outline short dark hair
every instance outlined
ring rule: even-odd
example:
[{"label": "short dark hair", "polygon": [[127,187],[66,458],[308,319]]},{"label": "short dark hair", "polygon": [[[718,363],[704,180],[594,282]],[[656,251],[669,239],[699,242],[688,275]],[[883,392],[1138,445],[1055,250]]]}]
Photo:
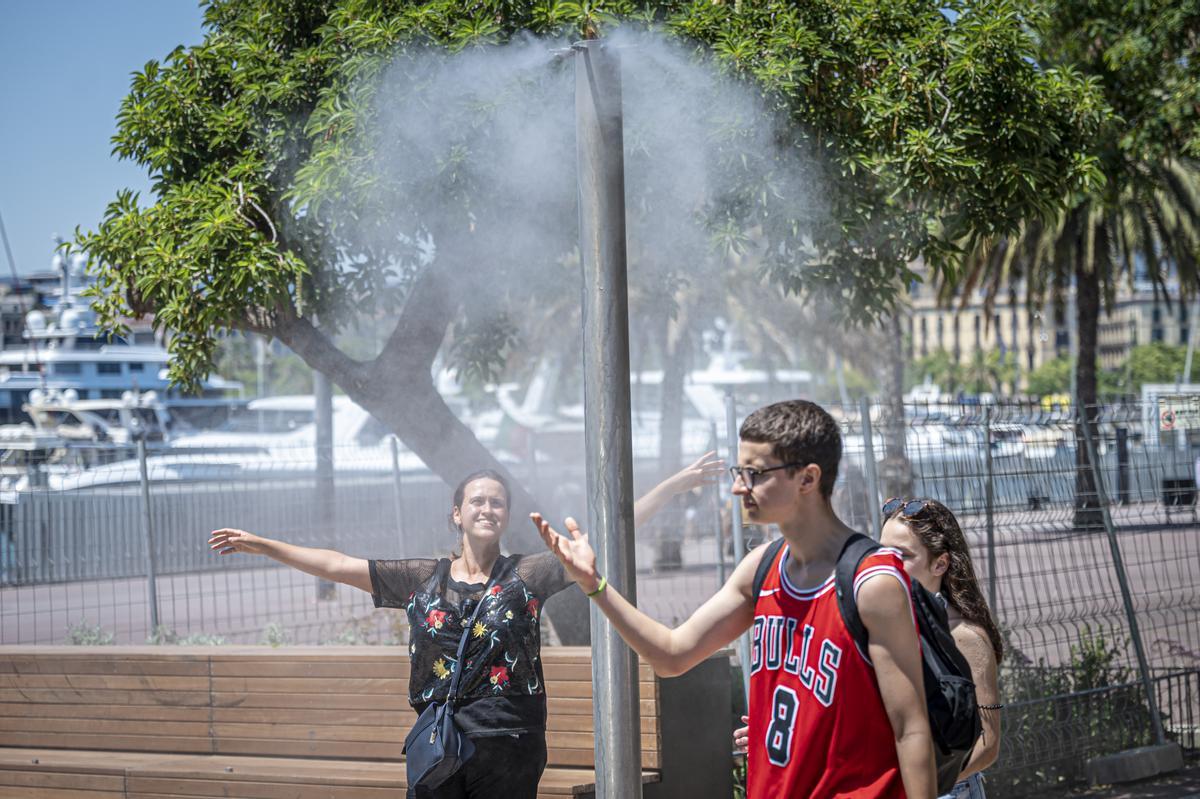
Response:
[{"label": "short dark hair", "polygon": [[821,470],[819,489],[824,498],[831,497],[837,477],[842,447],[839,425],[826,410],[815,403],[804,400],[789,400],[771,404],[755,410],[743,421],[739,433],[741,439],[749,442],[770,444],[774,455],[783,463],[816,464]]}]

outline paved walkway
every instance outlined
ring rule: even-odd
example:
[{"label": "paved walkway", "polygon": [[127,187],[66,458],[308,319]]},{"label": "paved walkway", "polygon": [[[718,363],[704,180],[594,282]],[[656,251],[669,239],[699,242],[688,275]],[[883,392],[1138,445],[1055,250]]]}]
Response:
[{"label": "paved walkway", "polygon": [[1110,786],[1067,792],[1055,795],[1056,797],[1075,797],[1091,799],[1200,799],[1200,755],[1193,754],[1185,759],[1185,768],[1181,771],[1149,780],[1116,786]]}]

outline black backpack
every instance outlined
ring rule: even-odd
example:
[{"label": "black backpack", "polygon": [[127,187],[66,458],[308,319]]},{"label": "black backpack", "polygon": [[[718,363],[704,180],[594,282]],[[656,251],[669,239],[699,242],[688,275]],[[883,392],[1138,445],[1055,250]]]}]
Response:
[{"label": "black backpack", "polygon": [[[911,584],[911,597],[917,620],[923,660],[922,667],[927,708],[934,745],[939,796],[950,792],[982,731],[981,722],[969,665],[957,648],[950,633],[946,609],[939,599],[914,580]],[[837,561],[835,583],[840,613],[848,630],[863,653],[867,652],[868,636],[858,612],[853,590],[854,576],[863,559],[881,547],[877,542],[861,534],[855,534],[846,543]],[[757,598],[769,570],[786,542],[781,538],[769,544],[755,575],[753,596]]]}]

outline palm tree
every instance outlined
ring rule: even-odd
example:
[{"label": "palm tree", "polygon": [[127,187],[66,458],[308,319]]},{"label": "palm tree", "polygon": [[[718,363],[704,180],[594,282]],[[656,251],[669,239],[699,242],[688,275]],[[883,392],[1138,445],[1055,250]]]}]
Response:
[{"label": "palm tree", "polygon": [[[1039,302],[1048,294],[1065,299],[1073,287],[1078,347],[1074,374],[1079,410],[1094,408],[1098,401],[1097,348],[1098,323],[1102,307],[1112,302],[1118,283],[1148,277],[1163,294],[1173,274],[1185,294],[1195,291],[1200,271],[1200,165],[1187,159],[1167,158],[1148,161],[1126,160],[1110,173],[1106,187],[1098,193],[1076,197],[1065,211],[1050,219],[1026,222],[1017,234],[997,242],[981,243],[971,252],[966,269],[967,286],[986,285],[993,296],[1000,288],[1024,281],[1030,303]],[[1081,437],[1083,429],[1077,429],[1077,459],[1076,525],[1083,527],[1096,526],[1098,504]]]},{"label": "palm tree", "polygon": [[[997,241],[969,241],[964,276],[967,290],[982,285],[992,289],[992,295],[1023,280],[1031,304],[1051,295],[1060,301],[1074,296],[1078,344],[1074,374],[1079,409],[1093,408],[1098,400],[1097,349],[1098,322],[1102,306],[1111,305],[1119,282],[1147,278],[1161,291],[1173,275],[1185,297],[1196,291],[1200,253],[1200,163],[1200,138],[1194,124],[1194,109],[1200,102],[1200,78],[1195,73],[1200,13],[1195,5],[1168,0],[1122,1],[1100,4],[1087,0],[1050,0],[1037,21],[1041,62],[1083,74],[1101,93],[1112,115],[1093,142],[1090,155],[1104,180],[1097,188],[1068,198],[1059,212],[1023,223],[1016,233]],[[1097,519],[1095,493],[1077,425],[1076,526],[1093,526]]]}]

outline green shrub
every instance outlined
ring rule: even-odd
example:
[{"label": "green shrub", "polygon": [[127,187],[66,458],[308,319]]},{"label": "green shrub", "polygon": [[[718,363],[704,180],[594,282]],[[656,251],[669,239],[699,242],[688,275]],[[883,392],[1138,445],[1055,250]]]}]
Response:
[{"label": "green shrub", "polygon": [[115,635],[98,624],[94,626],[90,625],[86,620],[82,620],[70,626],[67,633],[66,643],[70,645],[88,646],[103,645],[114,645],[116,641]]},{"label": "green shrub", "polygon": [[283,626],[277,622],[271,622],[264,628],[261,639],[261,643],[274,647],[279,647],[291,643],[291,636]]}]

